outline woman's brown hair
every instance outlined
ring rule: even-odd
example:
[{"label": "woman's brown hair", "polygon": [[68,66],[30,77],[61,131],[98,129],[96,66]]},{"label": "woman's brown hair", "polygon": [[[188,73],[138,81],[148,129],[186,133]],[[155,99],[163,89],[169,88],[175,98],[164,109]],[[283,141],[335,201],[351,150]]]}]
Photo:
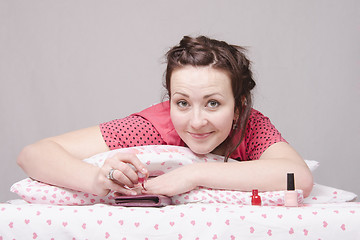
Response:
[{"label": "woman's brown hair", "polygon": [[[171,76],[174,70],[189,65],[196,67],[206,66],[210,66],[216,69],[226,71],[230,76],[233,94],[235,99],[235,108],[234,110],[239,116],[234,124],[237,126],[230,134],[226,141],[225,160],[226,161],[244,139],[247,123],[251,112],[252,104],[252,97],[251,90],[255,87],[256,83],[253,79],[251,70],[250,69],[250,62],[247,58],[244,53],[246,49],[242,47],[234,45],[230,45],[223,41],[220,41],[203,36],[193,38],[185,35],[178,45],[169,50],[166,55],[167,61],[167,66],[165,74],[165,87],[168,93],[168,96],[171,96],[170,90]],[[234,142],[234,136],[240,131],[241,135],[239,142]]]}]

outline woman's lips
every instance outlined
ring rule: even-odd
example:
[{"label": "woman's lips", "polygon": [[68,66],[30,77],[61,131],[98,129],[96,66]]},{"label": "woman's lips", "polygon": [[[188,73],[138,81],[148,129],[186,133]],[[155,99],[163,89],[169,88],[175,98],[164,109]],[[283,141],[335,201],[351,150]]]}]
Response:
[{"label": "woman's lips", "polygon": [[212,133],[213,132],[203,133],[193,133],[189,132],[189,133],[193,138],[198,139],[204,139],[211,135]]}]

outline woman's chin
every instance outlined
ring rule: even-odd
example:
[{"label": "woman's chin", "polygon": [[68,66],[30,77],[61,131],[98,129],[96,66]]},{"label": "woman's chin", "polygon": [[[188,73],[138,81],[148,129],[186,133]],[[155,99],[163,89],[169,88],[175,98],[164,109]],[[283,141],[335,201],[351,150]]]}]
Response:
[{"label": "woman's chin", "polygon": [[188,146],[192,152],[198,155],[205,155],[212,152],[214,150],[209,148],[204,147],[194,146]]}]

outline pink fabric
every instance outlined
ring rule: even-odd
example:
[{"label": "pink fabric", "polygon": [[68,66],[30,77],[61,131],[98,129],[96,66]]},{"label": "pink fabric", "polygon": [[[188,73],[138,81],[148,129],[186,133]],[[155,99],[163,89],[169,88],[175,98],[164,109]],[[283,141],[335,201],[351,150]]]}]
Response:
[{"label": "pink fabric", "polygon": [[[111,150],[119,148],[149,145],[165,145],[186,146],[177,133],[172,123],[170,116],[170,109],[169,102],[167,101],[153,106],[142,111],[124,118],[100,124],[100,128],[105,141]],[[252,109],[246,131],[245,139],[230,157],[239,160],[252,160],[259,159],[262,154],[268,147],[277,142],[287,142],[281,135],[268,118],[255,109]],[[240,138],[240,133],[235,137]]]},{"label": "pink fabric", "polygon": [[100,124],[100,128],[104,139],[106,143],[109,147],[112,150],[120,148],[126,148],[138,146],[151,145],[168,145],[162,138],[159,133],[150,122],[146,120],[141,117],[132,115],[122,119],[118,119],[114,120],[104,123]]},{"label": "pink fabric", "polygon": [[170,117],[170,106],[169,101],[166,101],[153,106],[133,115],[142,117],[152,123],[154,127],[158,130],[160,134],[163,139],[168,145],[183,146],[185,145],[177,133],[174,127]]}]

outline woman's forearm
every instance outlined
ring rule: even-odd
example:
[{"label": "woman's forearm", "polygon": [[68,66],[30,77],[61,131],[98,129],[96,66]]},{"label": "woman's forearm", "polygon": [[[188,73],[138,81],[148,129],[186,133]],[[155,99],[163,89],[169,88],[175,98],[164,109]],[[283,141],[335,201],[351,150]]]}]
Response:
[{"label": "woman's forearm", "polygon": [[99,177],[100,168],[84,162],[82,160],[95,154],[109,150],[103,139],[99,126],[93,126],[42,140],[33,144],[26,146],[19,155],[17,161],[19,165],[30,177],[43,182],[59,186],[90,193],[101,195],[108,193],[103,185],[104,177]]},{"label": "woman's forearm", "polygon": [[295,163],[286,159],[264,159],[259,160],[240,162],[216,163],[201,163],[193,165],[192,174],[193,180],[197,186],[202,186],[219,189],[226,189],[246,191],[250,191],[253,189],[257,189],[260,191],[275,191],[286,190],[287,178],[287,173],[291,172],[295,173],[295,181],[297,189],[302,189],[305,197],[308,196],[312,188],[313,183],[313,179],[310,171],[306,165]]},{"label": "woman's forearm", "polygon": [[248,191],[255,189],[262,191],[279,191],[287,189],[287,173],[292,172],[295,176],[295,187],[302,190],[305,197],[309,195],[313,186],[313,178],[311,172],[302,158],[287,143],[282,142],[271,145],[261,156],[260,159],[248,161],[214,162],[205,162],[186,165],[150,180],[145,185],[147,194],[161,194],[171,196],[189,191],[199,186],[217,189]]},{"label": "woman's forearm", "polygon": [[19,165],[31,178],[51,184],[72,189],[90,193],[94,193],[93,183],[99,169],[99,168],[84,162],[69,153],[59,144],[49,139],[45,139],[36,143],[26,146],[21,152],[18,157],[17,162]]},{"label": "woman's forearm", "polygon": [[236,190],[249,191],[253,189],[257,189],[260,191],[278,191],[287,189],[287,173],[292,172],[295,176],[295,187],[298,189],[302,189],[305,197],[309,195],[313,186],[313,178],[311,172],[302,158],[287,142],[278,142],[267,148],[258,160],[237,162],[217,163],[210,163],[197,166],[193,176],[197,185],[218,188],[232,189]]}]

